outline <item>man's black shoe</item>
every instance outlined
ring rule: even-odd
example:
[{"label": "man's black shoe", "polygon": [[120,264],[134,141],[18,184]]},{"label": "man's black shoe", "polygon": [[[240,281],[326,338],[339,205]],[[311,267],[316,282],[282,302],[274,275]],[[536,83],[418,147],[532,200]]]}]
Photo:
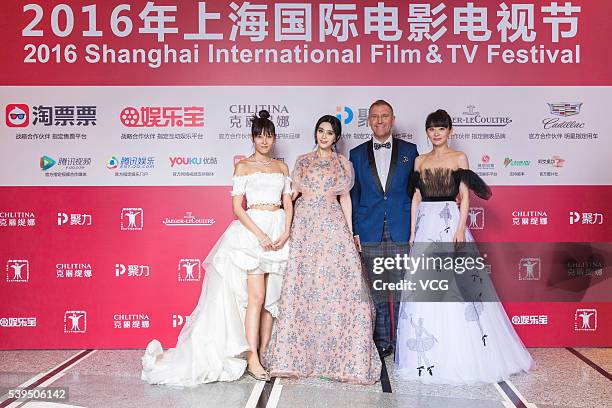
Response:
[{"label": "man's black shoe", "polygon": [[393,352],[394,351],[392,346],[387,346],[389,347],[378,348],[378,352],[381,358],[384,358],[392,354]]}]

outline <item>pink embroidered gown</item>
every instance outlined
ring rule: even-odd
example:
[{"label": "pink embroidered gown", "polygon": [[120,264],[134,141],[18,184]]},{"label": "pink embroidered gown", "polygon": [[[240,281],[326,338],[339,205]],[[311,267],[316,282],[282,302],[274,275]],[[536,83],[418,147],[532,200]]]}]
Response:
[{"label": "pink embroidered gown", "polygon": [[280,304],[275,334],[266,359],[273,376],[286,377],[324,377],[339,381],[362,384],[372,384],[380,379],[381,362],[373,340],[374,309],[365,282],[360,259],[337,196],[349,192],[355,180],[351,163],[344,157],[334,153],[330,159],[320,159],[314,152],[298,157],[292,177],[294,189],[303,194],[296,202],[290,241],[289,258],[282,288]]}]

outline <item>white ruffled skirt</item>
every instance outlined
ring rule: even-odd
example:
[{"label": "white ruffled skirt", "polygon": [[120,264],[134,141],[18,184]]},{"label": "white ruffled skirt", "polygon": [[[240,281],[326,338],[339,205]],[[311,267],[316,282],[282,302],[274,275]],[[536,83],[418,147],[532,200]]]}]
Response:
[{"label": "white ruffled skirt", "polygon": [[[143,367],[141,378],[149,383],[182,386],[195,386],[199,384],[218,381],[234,381],[241,377],[246,367],[246,361],[242,355],[249,350],[245,334],[245,314],[248,297],[247,286],[247,273],[255,271],[268,273],[265,307],[273,316],[277,316],[283,276],[288,258],[288,244],[278,251],[264,251],[255,236],[236,220],[227,229],[204,261],[206,272],[199,301],[180,334],[175,348],[164,351],[159,341],[155,339],[149,343],[142,359]],[[272,211],[250,209],[246,211],[253,221],[274,241],[285,231],[285,214],[283,209]]]}]

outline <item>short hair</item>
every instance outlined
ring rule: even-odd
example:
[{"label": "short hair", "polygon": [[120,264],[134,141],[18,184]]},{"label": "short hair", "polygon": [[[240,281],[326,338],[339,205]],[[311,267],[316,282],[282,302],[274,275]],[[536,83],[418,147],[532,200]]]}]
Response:
[{"label": "short hair", "polygon": [[251,135],[253,139],[261,134],[265,134],[269,135],[276,136],[274,123],[270,119],[270,113],[266,110],[262,110],[257,113],[259,114],[253,116],[251,127]]},{"label": "short hair", "polygon": [[328,123],[330,124],[335,135],[335,140],[333,144],[335,145],[341,137],[342,133],[342,128],[340,120],[336,117],[331,115],[325,115],[319,118],[315,126],[314,132],[315,144],[317,143],[317,131],[322,123]]},{"label": "short hair", "polygon": [[386,106],[390,109],[392,114],[394,113],[391,104],[384,100],[380,99],[378,100],[377,100],[371,104],[369,109],[368,110],[368,114],[374,106]]},{"label": "short hair", "polygon": [[432,127],[442,127],[452,129],[452,120],[450,116],[444,109],[439,109],[434,112],[430,113],[427,117],[425,123],[425,129]]}]

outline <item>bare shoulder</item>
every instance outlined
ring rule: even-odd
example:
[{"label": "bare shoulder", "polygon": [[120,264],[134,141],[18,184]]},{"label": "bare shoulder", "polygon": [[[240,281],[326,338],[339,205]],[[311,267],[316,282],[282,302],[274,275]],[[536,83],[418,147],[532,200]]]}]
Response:
[{"label": "bare shoulder", "polygon": [[248,174],[249,172],[250,165],[246,159],[241,160],[235,164],[234,169],[234,176],[243,176]]},{"label": "bare shoulder", "polygon": [[467,156],[465,152],[459,151],[455,151],[454,154],[454,159],[457,166],[459,168],[469,169],[469,164]]},{"label": "bare shoulder", "polygon": [[429,157],[430,153],[426,153],[415,157],[414,168],[415,171],[419,171],[424,161]]},{"label": "bare shoulder", "polygon": [[286,176],[288,176],[289,172],[289,170],[288,165],[284,162],[283,161],[274,159],[274,162],[277,166],[280,171],[281,172]]}]

